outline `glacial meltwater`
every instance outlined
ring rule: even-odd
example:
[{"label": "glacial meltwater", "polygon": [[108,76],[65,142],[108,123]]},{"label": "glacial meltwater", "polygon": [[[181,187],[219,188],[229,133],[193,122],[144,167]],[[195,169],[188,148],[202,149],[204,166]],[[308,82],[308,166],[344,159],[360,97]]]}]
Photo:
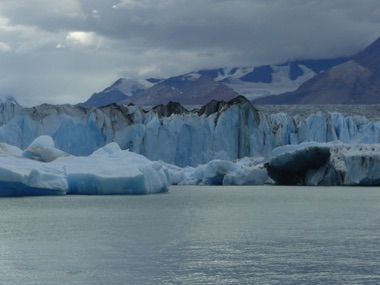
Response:
[{"label": "glacial meltwater", "polygon": [[380,284],[380,188],[251,186],[247,187],[201,187],[178,186],[170,188],[170,193],[142,196],[80,196],[0,198],[0,284],[226,284]]}]

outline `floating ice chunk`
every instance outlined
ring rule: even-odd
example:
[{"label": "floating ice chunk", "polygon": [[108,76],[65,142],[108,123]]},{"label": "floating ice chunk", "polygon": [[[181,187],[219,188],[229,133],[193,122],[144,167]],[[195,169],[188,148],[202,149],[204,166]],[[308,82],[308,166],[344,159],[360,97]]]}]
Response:
[{"label": "floating ice chunk", "polygon": [[337,185],[354,185],[369,186],[380,185],[380,144],[327,144],[309,143],[304,145],[294,146],[289,146],[279,149],[274,150],[276,156],[269,161],[266,165],[269,175],[277,182],[281,184],[289,184],[322,185],[326,186]]},{"label": "floating ice chunk", "polygon": [[329,160],[331,144],[311,142],[298,145],[290,145],[278,148],[273,151],[274,156],[265,166],[270,177],[280,184],[291,185],[304,184],[307,172],[311,169],[317,169],[321,167]]},{"label": "floating ice chunk", "polygon": [[63,169],[57,169],[48,164],[43,163],[22,157],[22,151],[14,147],[3,144],[0,144],[0,196],[22,196],[45,195],[63,195],[67,192],[68,185],[64,175]]},{"label": "floating ice chunk", "polygon": [[146,194],[164,192],[168,191],[169,178],[167,172],[161,164],[157,162],[153,162],[142,156],[127,150],[121,150],[119,146],[115,143],[110,143],[87,157],[64,157],[56,160],[56,163],[64,166],[66,170],[66,174],[69,187],[67,194]]},{"label": "floating ice chunk", "polygon": [[237,166],[233,171],[229,172],[224,176],[223,181],[223,185],[261,185],[266,183],[268,179],[267,171],[264,167],[262,162],[262,158],[250,158],[246,157],[237,162],[236,165]]},{"label": "floating ice chunk", "polygon": [[232,162],[231,161],[219,160],[214,160],[210,162],[209,162],[206,166],[204,173],[203,183],[209,185],[222,185],[224,177],[227,173],[232,171],[236,169],[236,165]]},{"label": "floating ice chunk", "polygon": [[116,143],[112,143],[98,150],[88,157],[82,157],[68,156],[54,147],[53,140],[49,137],[44,136],[38,138],[24,151],[5,144],[0,144],[0,196],[39,195],[89,194],[147,194],[168,191],[169,178],[166,170],[160,163],[151,161],[138,154],[122,150]]},{"label": "floating ice chunk", "polygon": [[167,168],[170,178],[170,180],[171,184],[176,185],[198,185],[203,184],[204,172],[205,167],[206,169],[206,165],[200,165],[195,168],[193,167],[186,167],[182,168],[172,165],[166,164],[165,167]]},{"label": "floating ice chunk", "polygon": [[195,167],[188,167],[182,168],[175,166],[166,164],[165,166],[170,174],[171,183],[175,185],[249,185],[266,184],[268,177],[266,170],[263,166],[263,158],[250,158],[246,157],[236,162],[221,160],[215,160],[211,161],[207,164]]}]

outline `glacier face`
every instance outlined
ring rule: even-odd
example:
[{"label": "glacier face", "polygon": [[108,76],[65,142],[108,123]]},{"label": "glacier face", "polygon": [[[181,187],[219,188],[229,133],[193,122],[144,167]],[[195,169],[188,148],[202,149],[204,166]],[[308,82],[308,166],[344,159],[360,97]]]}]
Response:
[{"label": "glacier face", "polygon": [[216,159],[229,161],[245,157],[259,157],[270,158],[275,147],[311,141],[321,142],[340,141],[346,143],[378,143],[380,139],[380,122],[373,122],[361,116],[344,116],[340,113],[334,112],[326,114],[318,112],[305,117],[298,115],[292,116],[282,113],[268,115],[259,111],[243,97],[238,97],[226,103],[214,101],[200,109],[185,113],[181,108],[173,110],[163,105],[159,113],[157,108],[147,111],[137,106],[127,106],[111,105],[100,108],[86,108],[68,105],[42,105],[31,108],[24,108],[11,101],[1,101],[0,106],[0,141],[23,149],[27,148],[34,139],[42,135],[47,135],[52,137],[57,148],[67,153],[86,156],[111,142],[116,142],[120,147],[143,155],[151,160],[159,160],[182,167],[203,164]]}]

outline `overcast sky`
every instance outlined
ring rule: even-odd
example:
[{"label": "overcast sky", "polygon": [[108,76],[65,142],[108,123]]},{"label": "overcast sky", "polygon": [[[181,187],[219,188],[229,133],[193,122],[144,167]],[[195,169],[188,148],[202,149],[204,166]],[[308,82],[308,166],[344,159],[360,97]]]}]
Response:
[{"label": "overcast sky", "polygon": [[91,94],[102,90],[121,77],[134,78],[167,77],[205,68],[244,66],[278,63],[293,59],[308,58],[325,58],[351,55],[362,49],[380,36],[380,0],[147,0],[0,0],[0,97],[13,96],[23,105],[29,106],[44,103],[76,103],[85,101]]}]

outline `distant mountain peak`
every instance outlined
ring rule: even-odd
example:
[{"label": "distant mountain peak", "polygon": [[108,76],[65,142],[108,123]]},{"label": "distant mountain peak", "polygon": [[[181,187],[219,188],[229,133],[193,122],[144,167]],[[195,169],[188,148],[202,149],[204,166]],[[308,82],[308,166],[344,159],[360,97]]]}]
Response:
[{"label": "distant mountain peak", "polygon": [[120,78],[114,82],[111,86],[106,88],[101,92],[93,94],[86,102],[78,104],[83,107],[89,107],[93,106],[98,107],[105,106],[111,104],[120,102],[126,99],[131,96],[137,92],[151,87],[156,84],[148,80],[142,79],[134,79]]},{"label": "distant mountain peak", "polygon": [[139,105],[148,105],[150,106],[169,103],[170,101],[179,103],[185,105],[199,105],[204,104],[213,99],[222,100],[229,100],[239,95],[230,88],[225,85],[197,72],[193,72],[181,76],[177,76],[169,78],[147,89],[137,92],[132,96],[120,102],[123,104],[133,103]]},{"label": "distant mountain peak", "polygon": [[353,60],[357,62],[363,66],[373,70],[380,73],[380,38],[376,40],[366,48],[353,57]]}]

